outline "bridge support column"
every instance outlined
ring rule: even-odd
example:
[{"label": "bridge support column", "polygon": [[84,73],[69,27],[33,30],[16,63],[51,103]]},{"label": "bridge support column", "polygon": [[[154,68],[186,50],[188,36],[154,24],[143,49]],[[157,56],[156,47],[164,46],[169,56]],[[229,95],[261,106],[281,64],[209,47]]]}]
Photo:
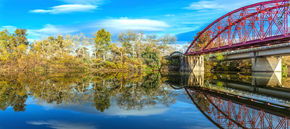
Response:
[{"label": "bridge support column", "polygon": [[191,74],[189,76],[188,82],[187,86],[202,86],[203,87],[204,86],[204,82],[205,74],[203,71],[198,71],[200,72],[191,72]]},{"label": "bridge support column", "polygon": [[281,87],[282,85],[282,72],[253,72],[252,75],[252,85],[255,86],[267,86],[274,87],[276,86]]},{"label": "bridge support column", "polygon": [[282,57],[280,56],[274,56],[270,57],[257,57],[252,59],[252,71],[255,72],[282,72]]},{"label": "bridge support column", "polygon": [[181,64],[180,71],[185,72],[193,72],[204,71],[204,57],[202,56],[183,56],[181,60]]}]

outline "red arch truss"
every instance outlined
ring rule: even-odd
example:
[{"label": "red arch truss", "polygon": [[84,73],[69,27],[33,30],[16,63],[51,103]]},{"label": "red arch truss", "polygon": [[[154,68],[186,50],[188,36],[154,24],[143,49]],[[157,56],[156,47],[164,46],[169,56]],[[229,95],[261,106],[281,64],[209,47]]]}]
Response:
[{"label": "red arch truss", "polygon": [[266,45],[270,43],[279,43],[290,39],[289,31],[288,27],[289,9],[290,0],[274,0],[272,1],[262,2],[240,8],[229,13],[221,17],[212,23],[203,30],[197,36],[186,51],[185,55],[197,55],[231,50],[244,48],[248,48],[253,47],[259,45]]},{"label": "red arch truss", "polygon": [[[241,96],[237,96],[223,92],[199,87],[192,87],[188,88],[185,88],[186,93],[187,93],[192,101],[201,112],[206,117],[214,124],[219,128],[236,129],[290,129],[290,120],[288,116],[285,112],[289,111],[288,107],[286,107],[279,105],[272,105],[266,102],[262,102],[262,101],[249,98]],[[279,110],[284,110],[278,113]],[[257,106],[261,104],[261,106]]]}]

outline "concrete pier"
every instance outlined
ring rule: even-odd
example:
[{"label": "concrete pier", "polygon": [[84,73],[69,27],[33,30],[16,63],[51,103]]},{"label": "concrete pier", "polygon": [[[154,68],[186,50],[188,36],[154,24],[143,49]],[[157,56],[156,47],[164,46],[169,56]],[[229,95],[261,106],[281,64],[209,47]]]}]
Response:
[{"label": "concrete pier", "polygon": [[204,71],[204,56],[183,56],[181,59],[181,64],[180,71],[183,72],[195,72]]},{"label": "concrete pier", "polygon": [[253,72],[252,75],[252,85],[255,86],[261,86],[276,87],[280,87],[284,86],[282,84],[282,72]]},{"label": "concrete pier", "polygon": [[205,79],[205,73],[202,71],[198,71],[200,72],[192,72],[190,73],[187,86],[190,86],[188,87],[193,86],[202,86],[203,88]]},{"label": "concrete pier", "polygon": [[252,58],[252,71],[255,72],[282,72],[282,57],[280,56],[272,56],[268,57],[260,57]]}]

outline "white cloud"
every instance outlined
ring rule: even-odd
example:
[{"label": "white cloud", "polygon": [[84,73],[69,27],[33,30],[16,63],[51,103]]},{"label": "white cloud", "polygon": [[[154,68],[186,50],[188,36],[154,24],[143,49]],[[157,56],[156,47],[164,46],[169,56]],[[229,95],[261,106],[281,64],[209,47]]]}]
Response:
[{"label": "white cloud", "polygon": [[143,31],[162,31],[167,28],[170,27],[166,22],[156,20],[144,19],[135,19],[121,18],[119,19],[114,19],[104,20],[99,23],[100,27],[103,27],[108,29],[119,30],[126,30]]},{"label": "white cloud", "polygon": [[72,27],[57,26],[49,24],[45,25],[43,28],[37,29],[28,29],[29,38],[31,38],[31,41],[39,39],[47,38],[45,37],[52,36],[62,34],[69,34],[80,31],[78,29],[70,28]]},{"label": "white cloud", "polygon": [[[70,27],[64,26],[59,26],[48,24],[46,24],[43,28],[37,29],[27,29],[28,36],[28,40],[32,42],[32,41],[37,40],[48,37],[49,36],[53,36],[61,34],[62,35],[66,34],[70,34],[81,31],[79,29],[79,28]],[[7,29],[9,33],[14,33],[14,31],[19,27],[13,26],[8,25],[6,26],[2,26],[0,27],[0,31]]]},{"label": "white cloud", "polygon": [[1,28],[0,26],[0,31],[4,30],[4,29],[8,30],[8,32],[12,33],[13,32],[18,28],[14,26],[2,26]]},{"label": "white cloud", "polygon": [[[129,30],[135,31],[154,32],[159,32],[169,28],[170,26],[165,22],[156,20],[144,19],[135,19],[122,18],[118,19],[111,19],[103,20],[92,22],[76,24],[64,25],[57,25],[47,24],[40,28],[30,29],[32,28],[27,28],[28,36],[29,40],[31,41],[36,40],[43,39],[49,36],[63,35],[68,34],[75,34],[82,33],[89,36],[96,32],[100,29],[104,28],[108,31],[112,33],[114,38],[120,33],[118,32],[123,32]],[[0,26],[0,30],[7,29],[12,33],[18,27],[10,26]]]},{"label": "white cloud", "polygon": [[191,3],[188,7],[185,8],[187,9],[194,10],[209,9],[220,9],[225,7],[221,5],[214,1],[200,1],[198,2]]},{"label": "white cloud", "polygon": [[38,9],[32,10],[29,12],[34,13],[43,13],[58,14],[65,13],[82,12],[89,12],[97,9],[99,6],[100,5],[104,3],[104,0],[56,0],[64,3],[64,4],[51,7],[49,8],[51,9]]},{"label": "white cloud", "polygon": [[240,8],[241,7],[252,4],[263,1],[265,0],[246,0],[242,1],[224,0],[202,0],[200,1],[191,3],[188,7],[185,7],[185,9],[194,10],[201,10],[222,9],[228,11]]},{"label": "white cloud", "polygon": [[175,48],[175,50],[179,51],[183,53],[184,53],[189,45],[189,43],[187,42],[177,42],[180,44],[172,44],[168,45],[170,46],[174,48]]},{"label": "white cloud", "polygon": [[172,17],[176,15],[173,14],[167,14],[163,16],[169,17]]},{"label": "white cloud", "polygon": [[77,31],[79,30],[64,27],[52,25],[50,24],[45,25],[43,28],[36,30],[28,30],[31,32],[36,33],[47,34],[51,35],[60,34],[65,34],[72,33]]},{"label": "white cloud", "polygon": [[104,3],[104,0],[58,0],[64,2],[64,3],[75,4],[83,4],[98,5]]},{"label": "white cloud", "polygon": [[95,5],[91,5],[75,4],[65,4],[67,5],[62,5],[51,7],[52,8],[47,10],[41,9],[32,10],[29,12],[36,13],[46,13],[57,14],[64,13],[81,12],[86,12],[91,11],[96,9],[98,7]]},{"label": "white cloud", "polygon": [[155,115],[162,114],[168,111],[169,109],[169,108],[161,104],[151,105],[144,105],[146,106],[142,107],[142,110],[135,109],[127,110],[122,108],[118,106],[116,101],[112,101],[111,100],[112,104],[109,109],[104,112],[104,114],[108,115],[117,116],[150,116]]},{"label": "white cloud", "polygon": [[38,126],[48,126],[49,128],[56,129],[96,129],[96,127],[92,125],[85,124],[79,123],[68,122],[54,121],[31,121],[26,123],[29,123],[27,124]]},{"label": "white cloud", "polygon": [[112,101],[111,99],[111,103],[110,107],[103,112],[96,110],[96,107],[92,106],[94,104],[90,103],[85,103],[81,105],[77,104],[62,104],[60,105],[47,103],[45,102],[39,102],[37,103],[41,106],[43,106],[47,109],[45,110],[59,109],[63,109],[72,111],[76,112],[92,114],[98,114],[114,116],[148,116],[162,114],[167,112],[168,110],[169,112],[169,108],[162,104],[150,105],[144,105],[141,110],[136,109],[132,109],[128,110],[123,108],[118,105],[116,100],[114,98]]}]

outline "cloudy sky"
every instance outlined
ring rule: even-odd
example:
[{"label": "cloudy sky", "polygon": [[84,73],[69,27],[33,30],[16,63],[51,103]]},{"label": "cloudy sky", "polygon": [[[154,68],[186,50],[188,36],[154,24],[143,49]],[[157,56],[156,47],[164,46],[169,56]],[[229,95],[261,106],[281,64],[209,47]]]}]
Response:
[{"label": "cloudy sky", "polygon": [[[99,29],[104,28],[108,30],[115,35],[122,31],[132,30],[135,31],[142,31],[146,33],[167,34],[181,35],[188,32],[190,37],[186,37],[185,40],[191,40],[191,34],[200,31],[210,23],[219,17],[230,11],[246,5],[256,3],[264,0],[0,0],[0,30],[7,29],[12,31],[16,28],[22,28],[27,29],[31,40],[45,37],[49,35],[64,34],[74,34],[83,33],[87,35],[90,35]],[[180,37],[180,39],[184,39],[184,37]]]}]

